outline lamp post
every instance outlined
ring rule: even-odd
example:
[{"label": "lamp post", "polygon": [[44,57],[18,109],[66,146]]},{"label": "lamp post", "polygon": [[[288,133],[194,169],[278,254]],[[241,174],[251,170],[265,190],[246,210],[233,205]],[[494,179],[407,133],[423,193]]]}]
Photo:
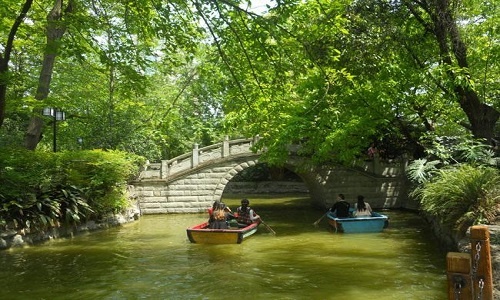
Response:
[{"label": "lamp post", "polygon": [[77,142],[79,145],[81,150],[82,148],[83,150],[83,138],[81,137],[77,137]]},{"label": "lamp post", "polygon": [[61,121],[65,120],[65,112],[61,110],[56,108],[49,107],[43,109],[43,115],[46,116],[51,116],[53,119],[53,152],[57,152],[57,146],[56,144],[57,140],[56,136],[57,130],[57,121]]}]

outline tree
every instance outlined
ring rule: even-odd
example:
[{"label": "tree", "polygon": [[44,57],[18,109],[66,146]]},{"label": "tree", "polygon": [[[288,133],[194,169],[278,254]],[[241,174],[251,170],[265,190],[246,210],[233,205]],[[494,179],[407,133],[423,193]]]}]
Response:
[{"label": "tree", "polygon": [[[359,1],[353,2],[309,1],[304,3],[278,6],[262,17],[240,12],[232,14],[211,27],[215,46],[220,54],[219,65],[224,66],[225,91],[232,103],[225,103],[228,127],[237,128],[245,134],[261,134],[261,147],[266,149],[268,158],[283,162],[289,143],[301,143],[302,151],[319,161],[337,160],[347,162],[360,155],[373,140],[381,143],[387,153],[409,152],[418,157],[423,155],[426,146],[424,138],[429,135],[467,135],[469,130],[477,137],[487,139],[493,137],[497,116],[498,99],[495,94],[497,83],[488,76],[480,77],[479,74],[498,74],[498,65],[492,63],[498,52],[490,41],[485,62],[478,58],[480,42],[484,37],[478,38],[478,31],[486,32],[486,39],[494,41],[489,31],[494,25],[483,25],[481,30],[457,19],[450,20],[456,25],[448,28],[445,36],[447,44],[460,43],[454,30],[461,30],[474,51],[469,51],[472,63],[467,68],[462,65],[464,54],[453,47],[446,48],[451,52],[443,53],[442,43],[423,26],[404,2],[387,2]],[[466,12],[469,21],[476,12],[467,10],[470,6],[463,4],[461,12]],[[437,12],[439,8],[437,2],[428,4]],[[485,15],[485,23],[495,16]],[[438,12],[435,16],[452,17]],[[478,90],[485,91],[478,99]],[[423,20],[435,20],[426,16]]]},{"label": "tree", "polygon": [[[14,40],[19,29],[22,23],[25,19],[27,14],[30,9],[33,2],[32,0],[27,0],[21,7],[17,7],[14,3],[4,3],[2,6],[2,16],[8,16],[9,14],[3,12],[8,12],[13,11],[17,8],[19,9],[19,13],[12,24],[9,31],[7,39],[3,48],[3,53],[0,53],[0,128],[3,123],[5,118],[5,114],[7,93],[8,79],[9,75],[9,65],[12,53],[14,49]],[[6,27],[1,29],[6,30]]]},{"label": "tree", "polygon": [[[486,48],[485,59],[486,63],[482,67],[482,72],[474,69],[482,66],[476,64],[471,64],[470,54],[479,54],[476,49],[469,49],[473,46],[483,48],[466,32],[471,29],[475,31],[474,27],[483,27],[483,23],[489,22],[491,18],[498,18],[497,7],[491,3],[486,5],[487,9],[477,12],[478,6],[483,6],[483,2],[477,1],[467,3],[459,1],[437,0],[426,0],[424,1],[403,1],[403,3],[422,27],[422,33],[428,33],[432,34],[439,50],[439,63],[447,77],[449,85],[440,84],[444,92],[453,94],[467,116],[469,123],[463,125],[471,130],[474,136],[489,141],[494,137],[495,126],[500,116],[498,99],[490,98],[492,96],[498,98],[495,92],[489,91],[481,96],[478,89],[480,85],[489,90],[499,83],[482,82],[482,74],[486,77],[490,74],[498,74],[498,66],[494,61],[499,46],[493,46],[495,38],[494,33],[487,26],[479,38],[490,48],[497,48],[496,50]],[[418,61],[423,62],[423,58],[418,58],[416,54]],[[469,38],[472,42],[468,43],[465,38]]]},{"label": "tree", "polygon": [[[46,31],[47,41],[43,57],[42,67],[40,74],[37,90],[35,94],[35,99],[41,101],[47,98],[52,77],[56,57],[59,51],[61,39],[67,29],[67,25],[63,22],[62,18],[67,15],[72,13],[75,4],[73,0],[69,0],[67,6],[63,7],[63,0],[56,0],[52,8],[47,17],[47,27]],[[42,118],[35,112],[34,116],[32,117],[29,125],[27,131],[25,143],[26,148],[33,151],[41,138],[43,122]]]},{"label": "tree", "polygon": [[[100,1],[90,3],[72,0],[72,14],[67,14],[60,8],[54,18],[59,18],[52,29],[61,35],[53,47],[45,47],[45,53],[57,54],[61,62],[86,63],[100,71],[94,76],[105,82],[92,105],[102,108],[102,116],[108,124],[97,122],[93,132],[103,132],[102,141],[95,143],[104,147],[120,147],[120,140],[132,138],[127,134],[135,130],[132,107],[148,96],[147,89],[162,82],[161,75],[171,76],[169,82],[178,84],[168,92],[174,102],[197,112],[187,119],[156,120],[160,115],[167,116],[163,110],[152,112],[154,132],[162,132],[182,120],[200,136],[208,142],[221,127],[215,122],[204,128],[213,112],[225,117],[225,133],[235,136],[259,134],[262,138],[259,147],[266,148],[269,160],[283,161],[289,143],[300,143],[302,154],[311,155],[317,161],[349,161],[363,152],[373,140],[395,155],[403,151],[421,154],[425,145],[421,139],[429,134],[467,134],[468,129],[477,137],[488,138],[493,136],[498,113],[497,81],[498,65],[494,63],[499,54],[494,35],[495,6],[486,10],[475,2],[453,7],[447,2],[326,1],[281,1],[262,16],[246,10],[241,2],[222,0],[186,2],[182,0],[165,3]],[[34,93],[27,89],[21,93],[23,100],[35,113],[26,142],[34,149],[40,140],[42,125],[36,114],[46,104],[66,105],[69,98],[44,96],[51,78],[45,72],[34,99],[43,99],[34,105],[26,96]],[[29,18],[39,21],[43,8],[30,11]],[[25,26],[24,32],[38,37],[36,27]],[[200,43],[207,55],[197,56]],[[157,71],[164,61],[170,70]],[[158,135],[158,140],[165,140],[163,133]],[[182,140],[183,132],[174,139]],[[175,75],[179,69],[185,75]]]},{"label": "tree", "polygon": [[[385,110],[390,109],[396,113],[391,123],[400,128],[399,132],[422,151],[425,146],[423,138],[429,135],[472,135],[488,144],[495,135],[499,104],[496,92],[498,85],[493,78],[499,73],[498,64],[492,63],[498,54],[498,47],[493,43],[494,21],[497,17],[493,10],[486,12],[477,9],[478,2],[469,2],[454,6],[450,3],[438,1],[421,1],[385,2],[359,1],[352,5],[348,11],[348,18],[353,21],[351,31],[357,42],[349,48],[357,52],[357,61],[361,61],[364,68],[361,72],[352,71],[355,76],[385,87],[376,91],[379,97],[391,93],[396,100],[389,107],[385,106]],[[426,9],[417,9],[421,4]],[[376,110],[377,100],[372,107]]]},{"label": "tree", "polygon": [[[102,1],[98,3],[88,3],[84,1],[69,1],[64,8],[61,1],[56,1],[48,14],[46,30],[47,38],[37,91],[33,94],[39,104],[25,103],[33,108],[33,115],[27,134],[25,143],[27,148],[35,149],[40,140],[44,123],[39,114],[41,108],[54,101],[47,98],[52,80],[56,58],[73,57],[75,62],[81,62],[97,53],[100,61],[108,71],[108,103],[111,108],[116,104],[115,85],[119,79],[124,85],[120,86],[136,93],[141,93],[141,81],[150,66],[159,56],[166,57],[181,50],[188,55],[196,49],[195,44],[200,33],[196,28],[196,19],[190,10],[190,6],[184,1],[154,4],[147,1],[140,2],[118,3],[114,1]],[[27,14],[36,25],[45,23],[37,18],[45,8],[43,3],[34,10],[27,6],[23,11],[23,16]],[[15,49],[14,37],[21,21],[17,21],[11,32],[7,49]],[[26,26],[25,32],[34,29],[30,33],[34,38],[39,36],[38,26]],[[24,91],[25,100],[29,100],[30,91]],[[6,80],[2,82],[5,91],[10,81]],[[7,101],[2,100],[2,115]],[[2,59],[3,66],[8,66],[8,61]],[[6,20],[6,25],[12,20]]]}]

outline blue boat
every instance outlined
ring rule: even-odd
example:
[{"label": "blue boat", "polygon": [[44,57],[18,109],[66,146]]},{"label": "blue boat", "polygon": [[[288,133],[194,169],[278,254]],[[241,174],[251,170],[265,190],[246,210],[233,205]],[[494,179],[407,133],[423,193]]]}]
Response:
[{"label": "blue boat", "polygon": [[372,212],[372,216],[361,217],[357,217],[339,218],[332,212],[328,212],[327,216],[329,224],[335,229],[335,232],[352,233],[371,233],[380,232],[389,225],[389,217],[380,213]]}]

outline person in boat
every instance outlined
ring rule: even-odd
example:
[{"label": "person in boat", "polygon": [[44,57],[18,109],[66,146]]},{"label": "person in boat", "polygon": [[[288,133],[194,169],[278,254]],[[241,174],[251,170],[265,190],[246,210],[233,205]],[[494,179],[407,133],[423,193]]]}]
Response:
[{"label": "person in boat", "polygon": [[357,198],[357,202],[355,206],[354,215],[356,217],[363,217],[372,216],[372,209],[369,203],[365,202],[364,200],[364,196],[360,195]]},{"label": "person in boat", "polygon": [[209,229],[228,229],[229,227],[228,221],[232,218],[234,218],[231,211],[229,207],[227,207],[224,203],[219,201],[215,201],[213,205],[209,210]]},{"label": "person in boat", "polygon": [[207,211],[209,215],[209,224],[214,221],[213,217],[213,214],[216,209],[220,204],[220,202],[221,201],[217,200],[213,203],[212,207],[207,210]]},{"label": "person in boat", "polygon": [[338,194],[337,202],[335,202],[333,206],[330,208],[330,212],[334,213],[336,217],[341,218],[348,218],[350,213],[350,203],[345,200],[345,196],[342,194]]},{"label": "person in boat", "polygon": [[254,210],[253,209],[249,207],[249,200],[245,198],[241,200],[241,206],[237,208],[236,216],[239,228],[240,227],[245,227],[260,220],[260,216],[256,214]]}]

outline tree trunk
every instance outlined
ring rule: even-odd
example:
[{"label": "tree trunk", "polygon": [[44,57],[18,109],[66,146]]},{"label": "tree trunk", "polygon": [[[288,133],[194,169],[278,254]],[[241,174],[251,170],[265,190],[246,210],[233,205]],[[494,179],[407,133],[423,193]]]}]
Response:
[{"label": "tree trunk", "polygon": [[12,26],[7,39],[3,54],[0,54],[0,127],[1,127],[5,118],[5,114],[7,91],[8,81],[7,76],[9,65],[10,58],[13,48],[13,44],[17,31],[25,18],[32,5],[33,0],[26,0],[18,16]]},{"label": "tree trunk", "polygon": [[[41,101],[45,100],[49,93],[49,89],[56,57],[58,53],[60,41],[66,30],[66,25],[61,21],[65,13],[71,13],[73,8],[73,0],[69,1],[64,13],[62,9],[63,1],[61,0],[55,0],[54,5],[47,17],[47,41],[40,75],[37,90],[35,95],[35,99]],[[44,123],[39,111],[35,111],[27,130],[25,140],[25,147],[29,150],[35,150],[41,138]]]},{"label": "tree trunk", "polygon": [[[447,0],[435,0],[435,6],[436,10],[435,14],[432,18],[434,25],[434,31],[439,47],[441,56],[444,64],[453,66],[452,55],[455,59],[462,72],[466,72],[470,76],[468,72],[467,47],[460,35],[457,25],[456,18],[452,10],[452,3]],[[480,100],[477,91],[473,90],[471,86],[464,83],[459,83],[454,87],[454,92],[462,109],[465,113],[470,123],[470,129],[474,137],[484,139],[488,142],[494,137],[495,126],[500,116],[500,112],[493,107],[486,104]],[[447,73],[453,81],[456,79],[455,73],[450,69]]]},{"label": "tree trunk", "polygon": [[493,107],[480,102],[477,92],[461,89],[463,90],[455,91],[460,98],[460,105],[466,114],[470,123],[470,129],[475,138],[485,139],[489,143],[494,136],[496,124],[500,116],[500,112]]}]

